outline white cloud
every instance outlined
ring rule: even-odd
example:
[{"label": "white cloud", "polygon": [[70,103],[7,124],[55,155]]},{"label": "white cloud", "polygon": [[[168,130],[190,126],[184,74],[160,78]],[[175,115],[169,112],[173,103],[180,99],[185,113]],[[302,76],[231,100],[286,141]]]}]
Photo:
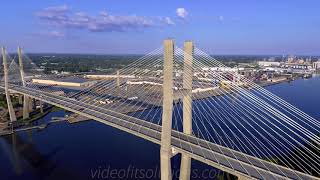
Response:
[{"label": "white cloud", "polygon": [[48,31],[42,31],[35,33],[30,34],[30,35],[35,36],[39,36],[53,38],[62,38],[66,37],[65,33],[62,32],[57,30],[50,30]]},{"label": "white cloud", "polygon": [[224,19],[224,16],[220,15],[218,18],[219,21],[224,21],[225,17]]},{"label": "white cloud", "polygon": [[52,31],[48,32],[48,35],[51,37],[55,37],[60,38],[65,37],[65,34],[63,32],[55,31]]},{"label": "white cloud", "polygon": [[171,19],[170,17],[165,17],[164,19],[163,17],[163,22],[168,25],[175,25],[175,24]]},{"label": "white cloud", "polygon": [[177,8],[176,11],[177,16],[183,19],[185,19],[187,17],[188,13],[185,8]]},{"label": "white cloud", "polygon": [[[62,6],[52,7],[46,8],[34,14],[38,17],[38,18],[45,21],[50,25],[58,26],[68,28],[79,28],[86,29],[90,31],[98,32],[103,31],[125,31],[142,28],[154,26],[156,22],[152,18],[148,18],[143,16],[131,15],[114,15],[110,14],[105,11],[100,12],[97,16],[91,16],[83,12],[72,13],[66,4]],[[165,24],[170,25],[173,23],[170,18],[165,18],[167,23]]]},{"label": "white cloud", "polygon": [[43,10],[52,12],[63,13],[69,11],[70,9],[67,5],[64,5],[60,6],[54,6],[45,8],[45,9]]},{"label": "white cloud", "polygon": [[105,11],[101,11],[100,14],[102,16],[108,16],[108,12],[104,10]]}]

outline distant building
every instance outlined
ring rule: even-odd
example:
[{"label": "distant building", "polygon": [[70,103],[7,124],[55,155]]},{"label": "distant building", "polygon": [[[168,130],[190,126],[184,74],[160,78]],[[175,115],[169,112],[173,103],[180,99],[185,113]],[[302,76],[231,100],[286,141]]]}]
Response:
[{"label": "distant building", "polygon": [[[93,79],[114,79],[118,77],[117,75],[85,75],[84,78]],[[119,75],[119,78],[135,78],[135,76],[133,75]]]},{"label": "distant building", "polygon": [[65,71],[61,71],[62,76],[63,75],[68,75],[72,73]]},{"label": "distant building", "polygon": [[291,56],[288,56],[287,62],[290,63],[294,62],[294,58],[295,59],[293,55],[289,55]]},{"label": "distant building", "polygon": [[56,70],[52,70],[51,73],[54,74],[58,74],[60,73]]},{"label": "distant building", "polygon": [[300,64],[304,64],[304,60],[303,59],[299,59],[298,62]]},{"label": "distant building", "polygon": [[312,65],[305,63],[304,64],[298,63],[285,63],[282,67],[286,68],[297,69],[305,70],[312,69]]},{"label": "distant building", "polygon": [[96,81],[94,81],[86,79],[75,77],[69,77],[65,78],[53,79],[44,78],[46,79],[36,78],[32,79],[32,82],[35,83],[49,85],[63,86],[80,87],[86,87],[92,85],[96,83]]},{"label": "distant building", "polygon": [[320,68],[320,61],[316,61],[318,62],[313,62],[313,68],[319,70]]},{"label": "distant building", "polygon": [[276,67],[280,66],[280,62],[272,61],[258,61],[258,65],[261,67]]}]

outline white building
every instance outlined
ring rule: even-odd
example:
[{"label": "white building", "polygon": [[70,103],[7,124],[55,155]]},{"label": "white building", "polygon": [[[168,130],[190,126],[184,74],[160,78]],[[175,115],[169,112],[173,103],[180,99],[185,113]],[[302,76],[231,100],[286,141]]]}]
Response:
[{"label": "white building", "polygon": [[280,62],[272,61],[258,61],[258,65],[261,67],[276,67],[280,66]]},{"label": "white building", "polygon": [[318,62],[313,62],[313,68],[316,69],[320,69],[320,61],[316,61]]},{"label": "white building", "polygon": [[92,85],[96,83],[96,81],[94,81],[86,79],[75,77],[68,77],[66,78],[53,79],[43,78],[33,78],[32,81],[34,83],[42,84],[47,85],[61,86],[78,87],[86,87]]}]

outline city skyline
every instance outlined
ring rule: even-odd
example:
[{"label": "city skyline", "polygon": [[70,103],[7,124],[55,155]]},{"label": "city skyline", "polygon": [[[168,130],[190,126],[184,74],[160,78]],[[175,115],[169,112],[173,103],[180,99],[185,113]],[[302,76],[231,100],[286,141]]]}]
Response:
[{"label": "city skyline", "polygon": [[72,53],[95,54],[143,54],[157,47],[162,40],[169,37],[174,39],[180,45],[187,39],[191,39],[203,49],[212,54],[264,55],[269,54],[280,54],[320,55],[320,48],[317,44],[320,40],[317,31],[320,26],[320,16],[317,8],[320,3],[312,0],[307,3],[300,1],[279,1],[258,2],[253,0],[224,2],[214,1],[204,1],[200,3],[191,2],[165,1],[149,3],[145,1],[134,2],[126,1],[119,3],[115,1],[102,1],[98,3],[92,3],[92,1],[83,1],[79,3],[74,0],[46,2],[42,1],[32,0],[27,2],[20,2],[18,7],[16,1],[5,2],[1,13],[4,18],[0,23],[2,27],[0,41],[1,45],[6,46],[10,52],[15,52],[18,45],[22,46],[26,52],[39,53]]}]

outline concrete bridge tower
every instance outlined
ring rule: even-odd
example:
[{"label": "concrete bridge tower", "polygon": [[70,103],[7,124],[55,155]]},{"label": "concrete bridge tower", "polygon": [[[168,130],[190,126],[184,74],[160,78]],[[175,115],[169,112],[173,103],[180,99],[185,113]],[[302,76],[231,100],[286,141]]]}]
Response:
[{"label": "concrete bridge tower", "polygon": [[[172,123],[173,103],[173,73],[174,51],[174,44],[173,40],[164,40],[164,68],[163,75],[164,73],[163,86],[163,108],[162,121],[161,144],[160,160],[161,166],[161,179],[166,179],[164,180],[172,179],[171,168],[171,159],[172,155],[171,138]],[[183,103],[183,131],[185,134],[192,135],[192,85],[193,69],[192,65],[193,61],[193,55],[194,49],[193,42],[187,40],[184,44],[184,63],[183,84],[184,92]],[[191,157],[185,154],[182,154],[181,162],[180,177],[181,180],[186,180],[190,179],[191,165]]]},{"label": "concrete bridge tower", "polygon": [[[24,76],[24,69],[22,59],[22,51],[21,47],[18,47],[18,52],[19,66],[21,79],[23,87],[27,86],[26,85],[25,79]],[[23,119],[25,119],[29,118],[29,110],[30,102],[29,104],[30,98],[28,96],[24,95],[23,100]]]},{"label": "concrete bridge tower", "polygon": [[8,108],[10,119],[11,122],[13,122],[17,120],[16,117],[14,109],[12,103],[9,91],[8,76],[8,69],[6,55],[6,51],[4,47],[2,47],[3,66],[4,68],[4,75],[5,91],[6,97]]},{"label": "concrete bridge tower", "polygon": [[116,86],[119,87],[120,87],[120,72],[121,71],[117,70],[116,75],[117,76],[116,79]]},{"label": "concrete bridge tower", "polygon": [[[192,65],[193,61],[193,58],[194,46],[192,41],[186,41],[184,44],[184,58],[183,79],[183,87],[185,94],[184,92],[183,101],[183,132],[186,134],[191,135],[192,133],[192,87],[193,69]],[[190,178],[191,166],[191,157],[187,155],[182,153],[181,159],[180,174],[180,180],[189,180]]]},{"label": "concrete bridge tower", "polygon": [[116,92],[117,96],[120,96],[120,72],[118,69],[116,72],[116,88],[117,94]]},{"label": "concrete bridge tower", "polygon": [[174,41],[170,39],[164,41],[164,58],[163,75],[164,73],[163,82],[163,103],[162,110],[163,108],[162,117],[162,121],[161,144],[160,157],[161,173],[161,180],[168,180],[172,179],[171,168],[171,159],[172,153],[171,142],[172,120],[173,98],[173,72],[174,50]]}]

